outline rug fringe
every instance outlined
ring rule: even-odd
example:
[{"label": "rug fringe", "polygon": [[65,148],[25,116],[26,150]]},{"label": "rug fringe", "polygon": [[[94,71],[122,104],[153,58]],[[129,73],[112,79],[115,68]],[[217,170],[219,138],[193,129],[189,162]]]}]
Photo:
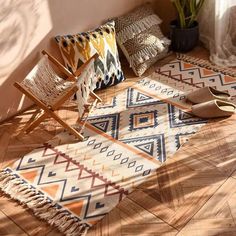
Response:
[{"label": "rug fringe", "polygon": [[206,60],[197,58],[183,54],[177,53],[177,59],[185,61],[185,62],[200,66],[201,67],[203,67],[207,69],[213,70],[213,71],[222,73],[222,74],[234,77],[236,77],[236,71],[232,69],[221,67],[214,65],[210,62]]},{"label": "rug fringe", "polygon": [[22,204],[26,206],[33,211],[36,216],[44,220],[50,224],[50,225],[54,226],[61,232],[68,236],[85,236],[89,227],[87,224],[79,222],[60,209],[56,208],[56,204],[49,201],[46,196],[44,196],[37,190],[31,187],[31,186],[15,175],[11,173],[6,170],[0,170],[0,188],[4,193],[8,195],[13,199],[18,201]]}]

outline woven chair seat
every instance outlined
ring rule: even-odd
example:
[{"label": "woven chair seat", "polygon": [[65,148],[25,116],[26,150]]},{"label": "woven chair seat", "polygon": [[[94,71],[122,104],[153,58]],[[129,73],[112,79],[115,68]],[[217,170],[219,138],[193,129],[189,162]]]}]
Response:
[{"label": "woven chair seat", "polygon": [[21,83],[26,89],[31,90],[29,91],[42,102],[48,106],[50,106],[54,105],[57,100],[75,83],[73,82],[64,80],[64,79],[58,76],[51,66],[47,56],[44,55],[39,62],[27,76]]}]

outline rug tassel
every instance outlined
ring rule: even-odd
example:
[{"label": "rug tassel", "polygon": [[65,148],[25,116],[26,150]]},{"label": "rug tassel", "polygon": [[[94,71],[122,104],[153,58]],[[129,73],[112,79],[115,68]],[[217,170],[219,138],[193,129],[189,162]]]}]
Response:
[{"label": "rug tassel", "polygon": [[68,231],[69,236],[70,235],[74,235],[75,234],[76,235],[77,228],[78,228],[80,224],[79,223],[78,221],[77,223],[73,224]]},{"label": "rug tassel", "polygon": [[87,224],[82,223],[71,217],[61,210],[56,208],[55,203],[50,202],[49,200],[38,191],[27,184],[20,178],[4,170],[0,170],[0,188],[4,193],[8,195],[13,199],[18,200],[21,204],[26,205],[29,209],[33,210],[34,214],[40,218],[47,221],[51,225],[57,228],[63,233],[68,236],[84,236],[89,228]]}]

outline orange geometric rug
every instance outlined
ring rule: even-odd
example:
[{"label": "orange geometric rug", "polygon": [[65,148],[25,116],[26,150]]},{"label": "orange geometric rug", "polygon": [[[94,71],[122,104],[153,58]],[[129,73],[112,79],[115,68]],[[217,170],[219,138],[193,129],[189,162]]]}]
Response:
[{"label": "orange geometric rug", "polygon": [[204,125],[207,121],[192,116],[190,112],[191,105],[185,101],[185,92],[192,91],[198,87],[211,84],[215,87],[222,90],[228,90],[232,97],[236,95],[236,86],[233,72],[222,71],[199,60],[187,57],[182,57],[171,62],[147,77],[141,79],[133,86],[123,91],[113,98],[110,103],[98,106],[90,117],[84,131],[85,140],[81,142],[75,141],[74,137],[65,131],[56,136],[49,142],[34,150],[0,172],[0,188],[13,199],[17,200],[33,211],[35,215],[57,228],[66,235],[85,235],[88,229],[99,221],[140,184],[147,180],[161,165],[177,151],[179,147]]}]

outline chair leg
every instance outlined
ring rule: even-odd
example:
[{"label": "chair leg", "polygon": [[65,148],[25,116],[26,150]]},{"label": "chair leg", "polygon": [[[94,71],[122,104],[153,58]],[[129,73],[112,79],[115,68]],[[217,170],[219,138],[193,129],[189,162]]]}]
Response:
[{"label": "chair leg", "polygon": [[28,133],[30,132],[39,125],[42,121],[48,117],[48,116],[45,112],[43,113],[35,120],[25,129],[25,132]]},{"label": "chair leg", "polygon": [[58,115],[53,112],[50,112],[50,114],[52,117],[53,118],[59,123],[66,129],[71,133],[77,137],[80,141],[83,141],[84,139],[83,135],[82,135],[77,131],[69,125],[62,120]]},{"label": "chair leg", "polygon": [[98,100],[100,102],[102,102],[102,99],[97,95],[93,92],[91,90],[90,95],[91,97]]}]

